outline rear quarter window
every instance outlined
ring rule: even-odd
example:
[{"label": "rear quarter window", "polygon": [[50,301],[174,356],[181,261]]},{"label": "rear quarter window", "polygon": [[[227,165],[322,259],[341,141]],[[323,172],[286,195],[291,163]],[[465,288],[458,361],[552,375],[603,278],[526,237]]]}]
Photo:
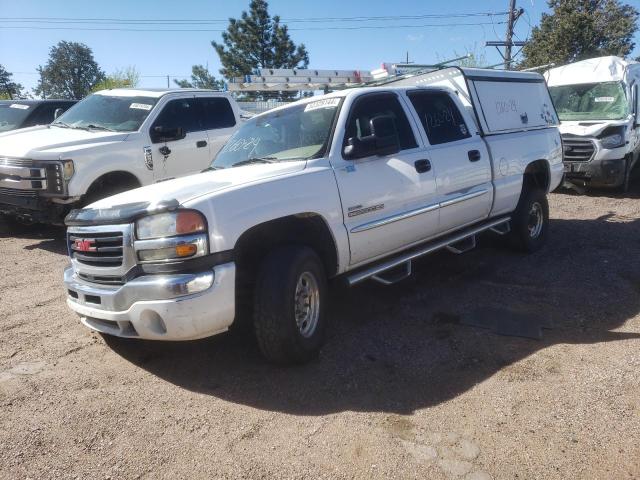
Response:
[{"label": "rear quarter window", "polygon": [[228,99],[221,97],[214,97],[210,98],[198,98],[197,101],[201,103],[204,114],[204,126],[206,130],[229,128],[236,125],[235,115]]}]

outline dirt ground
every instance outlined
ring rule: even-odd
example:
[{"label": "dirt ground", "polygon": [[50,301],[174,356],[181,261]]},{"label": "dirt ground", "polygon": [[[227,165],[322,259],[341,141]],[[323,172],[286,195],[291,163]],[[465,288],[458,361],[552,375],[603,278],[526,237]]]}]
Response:
[{"label": "dirt ground", "polygon": [[[349,290],[333,287],[329,340],[318,361],[302,367],[280,368],[265,364],[252,343],[230,334],[196,342],[172,344],[106,339],[85,329],[66,305],[61,276],[67,262],[62,229],[0,227],[0,478],[13,479],[77,478],[81,479],[180,478],[402,478],[478,480],[491,479],[640,479],[640,187],[626,196],[600,192],[581,197],[567,192],[551,194],[551,238],[546,248],[531,256],[516,254],[485,238],[478,249],[461,256],[443,252],[414,264],[415,276],[391,288],[368,284]],[[491,331],[465,325],[465,319],[489,307],[497,316],[539,319],[548,326],[540,340],[497,335]]]}]

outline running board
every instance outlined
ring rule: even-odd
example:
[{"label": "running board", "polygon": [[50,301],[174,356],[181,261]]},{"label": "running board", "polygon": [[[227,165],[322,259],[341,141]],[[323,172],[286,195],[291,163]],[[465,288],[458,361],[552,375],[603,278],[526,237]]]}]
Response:
[{"label": "running board", "polygon": [[[411,274],[411,261],[439,250],[451,247],[450,250],[462,253],[462,250],[456,249],[454,245],[487,230],[499,231],[505,233],[509,231],[499,227],[509,223],[511,217],[501,217],[466,229],[443,238],[429,242],[391,259],[383,261],[372,266],[346,276],[346,281],[349,286],[353,286],[368,279],[373,279],[386,285],[390,285],[407,277]],[[401,274],[387,279],[380,274],[401,266],[405,266],[405,271]]]}]

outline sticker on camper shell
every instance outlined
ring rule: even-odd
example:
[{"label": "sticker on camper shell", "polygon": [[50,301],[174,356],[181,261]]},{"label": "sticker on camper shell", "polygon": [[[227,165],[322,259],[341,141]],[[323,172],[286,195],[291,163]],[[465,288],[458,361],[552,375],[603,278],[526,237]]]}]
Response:
[{"label": "sticker on camper shell", "polygon": [[17,109],[26,110],[30,108],[30,106],[29,105],[21,104],[12,104],[8,107]]},{"label": "sticker on camper shell", "polygon": [[328,108],[332,108],[338,106],[340,102],[340,98],[330,98],[326,99],[320,100],[307,104],[304,110],[305,112],[319,109]]},{"label": "sticker on camper shell", "polygon": [[132,109],[138,109],[147,111],[151,110],[152,106],[151,104],[136,103],[132,103],[129,108]]},{"label": "sticker on camper shell", "polygon": [[595,97],[594,102],[599,103],[612,103],[616,100],[614,99],[616,98],[608,96],[606,97]]}]

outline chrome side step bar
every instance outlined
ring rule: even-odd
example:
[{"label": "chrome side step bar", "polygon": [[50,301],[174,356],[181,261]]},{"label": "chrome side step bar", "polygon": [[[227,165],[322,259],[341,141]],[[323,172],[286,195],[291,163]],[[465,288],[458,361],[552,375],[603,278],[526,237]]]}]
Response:
[{"label": "chrome side step bar", "polygon": [[[510,217],[507,216],[492,220],[472,227],[462,231],[428,243],[400,254],[399,256],[381,262],[346,276],[346,281],[349,286],[353,286],[368,279],[372,279],[386,285],[390,285],[399,281],[407,277],[411,274],[411,261],[444,248],[448,248],[456,253],[461,253],[466,250],[457,249],[454,245],[470,238],[474,238],[473,243],[475,247],[475,235],[488,230],[492,230],[498,233],[503,234],[508,233],[509,227]],[[385,278],[380,274],[401,266],[404,266],[404,272],[391,278]]]}]

